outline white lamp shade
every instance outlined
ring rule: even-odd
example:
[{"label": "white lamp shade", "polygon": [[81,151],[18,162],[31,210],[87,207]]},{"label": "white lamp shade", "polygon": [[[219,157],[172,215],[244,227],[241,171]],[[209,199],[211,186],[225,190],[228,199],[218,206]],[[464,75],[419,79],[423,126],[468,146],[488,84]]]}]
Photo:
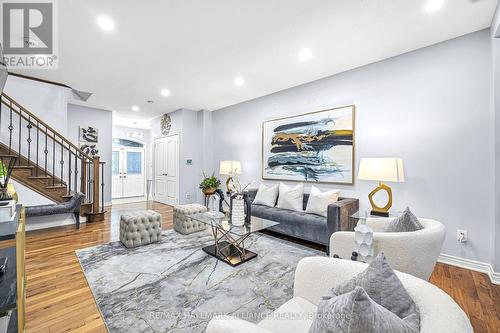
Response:
[{"label": "white lamp shade", "polygon": [[404,175],[403,162],[401,158],[361,158],[360,165],[358,175],[358,179],[363,180],[383,181],[390,182],[404,182]]},{"label": "white lamp shade", "polygon": [[240,175],[241,173],[241,165],[240,161],[221,161],[220,164],[220,172],[219,170],[220,175],[230,175],[228,176],[236,175]]}]

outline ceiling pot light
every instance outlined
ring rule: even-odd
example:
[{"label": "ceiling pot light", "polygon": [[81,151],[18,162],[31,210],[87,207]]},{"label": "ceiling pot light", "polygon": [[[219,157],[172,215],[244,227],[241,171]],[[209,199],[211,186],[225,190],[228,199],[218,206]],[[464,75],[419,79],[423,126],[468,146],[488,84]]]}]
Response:
[{"label": "ceiling pot light", "polygon": [[135,105],[133,105],[132,108],[132,110],[136,112],[140,111],[140,110],[139,106]]},{"label": "ceiling pot light", "polygon": [[113,20],[110,17],[106,16],[99,16],[97,19],[97,23],[100,28],[105,31],[113,31],[115,28],[115,24]]},{"label": "ceiling pot light", "polygon": [[233,81],[235,86],[240,87],[244,85],[245,81],[242,77],[238,76],[239,77],[235,77],[234,81]]},{"label": "ceiling pot light", "polygon": [[445,0],[427,0],[425,7],[426,11],[430,12],[434,12],[439,10],[440,9],[444,6]]},{"label": "ceiling pot light", "polygon": [[160,92],[162,96],[163,96],[167,97],[171,95],[171,92],[167,89],[162,89]]},{"label": "ceiling pot light", "polygon": [[304,62],[309,60],[312,58],[313,54],[310,48],[304,48],[299,51],[298,56],[299,61]]}]

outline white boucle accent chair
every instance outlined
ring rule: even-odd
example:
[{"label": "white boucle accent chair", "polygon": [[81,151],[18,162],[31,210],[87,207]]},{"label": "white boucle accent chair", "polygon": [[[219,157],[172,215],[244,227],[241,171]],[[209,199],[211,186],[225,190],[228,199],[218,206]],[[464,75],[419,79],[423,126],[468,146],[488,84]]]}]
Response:
[{"label": "white boucle accent chair", "polygon": [[[412,232],[384,232],[387,225],[391,220],[390,218],[368,218],[365,223],[373,229],[374,256],[383,251],[387,259],[393,269],[410,274],[425,280],[428,280],[432,273],[435,265],[440,253],[445,237],[445,228],[443,224],[435,220],[420,218],[419,219],[424,228],[420,230]],[[332,234],[330,241],[330,256],[337,254],[341,258],[349,260],[354,249],[354,242],[355,232],[340,231]]]},{"label": "white boucle accent chair", "polygon": [[[216,316],[208,323],[206,333],[306,333],[310,328],[320,300],[330,289],[348,280],[365,269],[367,265],[363,263],[346,260],[321,257],[311,257],[300,260],[295,273],[294,292],[294,297],[276,310],[267,318],[256,324],[230,316]],[[472,333],[473,329],[467,316],[451,297],[443,291],[430,283],[410,275],[396,271],[397,275],[419,308],[421,320],[420,324],[422,333],[435,333],[439,332],[454,333]]]}]

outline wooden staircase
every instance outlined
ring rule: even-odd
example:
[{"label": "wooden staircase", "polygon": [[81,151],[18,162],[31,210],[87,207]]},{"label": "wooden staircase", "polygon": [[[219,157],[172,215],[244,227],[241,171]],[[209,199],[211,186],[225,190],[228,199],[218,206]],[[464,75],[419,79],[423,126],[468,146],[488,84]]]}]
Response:
[{"label": "wooden staircase", "polygon": [[100,161],[99,156],[90,156],[83,151],[51,127],[7,95],[2,93],[1,97],[0,124],[0,157],[5,158],[15,157],[16,161],[11,177],[18,182],[36,192],[57,203],[67,201],[72,197],[73,193],[82,192],[86,199],[81,208],[81,215],[87,217],[87,221],[102,221],[104,217],[104,201],[103,197],[104,183],[103,177],[105,162]]}]

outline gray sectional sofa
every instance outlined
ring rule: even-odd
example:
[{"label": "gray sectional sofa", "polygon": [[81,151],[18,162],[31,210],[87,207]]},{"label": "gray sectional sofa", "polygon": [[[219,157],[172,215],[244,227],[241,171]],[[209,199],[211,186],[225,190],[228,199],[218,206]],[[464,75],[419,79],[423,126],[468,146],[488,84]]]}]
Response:
[{"label": "gray sectional sofa", "polygon": [[[275,232],[301,239],[324,245],[328,247],[331,234],[337,231],[344,231],[353,230],[354,226],[351,225],[349,216],[359,210],[359,200],[352,198],[341,198],[337,202],[328,206],[327,217],[308,213],[282,209],[275,207],[270,207],[256,204],[252,204],[251,215],[281,223],[268,229]],[[258,189],[251,189],[245,192],[252,203]],[[304,194],[303,203],[303,209],[305,210],[309,198],[309,194]]]}]

